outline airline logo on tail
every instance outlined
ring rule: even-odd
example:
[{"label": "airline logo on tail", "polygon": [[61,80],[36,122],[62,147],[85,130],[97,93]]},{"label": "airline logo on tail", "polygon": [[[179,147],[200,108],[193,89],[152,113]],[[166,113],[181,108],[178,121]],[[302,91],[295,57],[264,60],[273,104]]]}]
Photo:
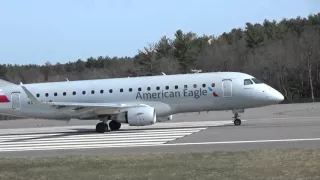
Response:
[{"label": "airline logo on tail", "polygon": [[11,102],[9,100],[2,90],[1,88],[0,91],[0,103],[6,103]]}]

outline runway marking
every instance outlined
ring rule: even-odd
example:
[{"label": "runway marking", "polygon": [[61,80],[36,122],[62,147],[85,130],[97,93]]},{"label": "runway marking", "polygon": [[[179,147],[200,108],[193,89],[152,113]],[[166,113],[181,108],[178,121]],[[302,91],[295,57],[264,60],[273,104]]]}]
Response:
[{"label": "runway marking", "polygon": [[[295,119],[317,119],[320,117],[276,117],[272,118],[255,118],[245,119],[245,120],[249,121],[258,120],[258,121],[265,120],[286,120],[290,119],[288,120]],[[244,119],[242,120],[243,122],[244,120]]]},{"label": "runway marking", "polygon": [[13,151],[22,151],[43,150],[57,150],[78,149],[85,149],[102,148],[123,147],[144,147],[165,146],[176,146],[197,145],[202,145],[223,144],[231,144],[252,143],[256,143],[277,142],[288,142],[309,141],[320,141],[320,138],[297,139],[291,139],[269,140],[263,140],[241,141],[235,141],[213,142],[209,142],[187,143],[182,143],[166,144],[165,145],[163,141],[167,140],[171,140],[175,138],[167,138],[169,139],[155,140],[150,140],[138,141],[134,142],[130,141],[119,143],[106,143],[100,142],[102,143],[88,144],[73,144],[76,146],[74,147],[71,145],[56,145],[52,146],[52,144],[49,144],[45,146],[41,147],[39,144],[39,146],[27,147],[29,146],[12,147],[0,148],[0,151],[4,152]]},{"label": "runway marking", "polygon": [[230,141],[212,142],[203,142],[185,143],[181,143],[163,144],[166,146],[177,146],[194,145],[206,145],[223,144],[235,144],[252,143],[262,143],[279,142],[291,142],[308,141],[320,141],[320,138],[307,138],[303,139],[283,139],[265,140],[257,140],[239,141]]},{"label": "runway marking", "polygon": [[163,144],[191,134],[206,129],[206,126],[201,128],[189,128],[154,130],[146,130],[128,133],[113,132],[109,132],[102,134],[83,134],[65,133],[67,134],[59,133],[46,134],[20,135],[12,135],[4,136],[0,137],[0,152],[17,151],[47,150],[77,149],[82,148],[122,147],[131,146],[137,146],[154,145]]},{"label": "runway marking", "polygon": [[[201,127],[220,126],[234,123],[230,120],[227,121],[203,121],[181,122],[171,122],[157,123],[153,125],[149,126],[142,126],[138,127],[132,126],[128,126],[127,124],[123,124],[121,128],[122,129],[126,129],[126,131],[116,131],[120,133],[133,132],[141,131],[148,130],[155,128],[190,128]],[[70,126],[48,127],[26,128],[0,129],[0,137],[7,135],[29,134],[36,133],[42,133],[46,134],[53,133],[62,133],[73,132],[75,133],[82,129],[83,130],[88,130],[93,132],[95,125],[81,125],[77,126]],[[241,121],[245,122],[245,119]]]},{"label": "runway marking", "polygon": [[[7,132],[13,133],[12,130],[18,130],[12,129],[0,130],[0,152],[21,151],[48,150],[82,149],[99,148],[122,147],[158,146],[169,142],[192,134],[207,129],[208,127],[225,125],[233,123],[231,121],[220,121],[218,122],[215,121],[211,122],[195,122],[163,123],[153,126],[135,127],[123,126],[120,131],[112,131],[102,134],[93,132],[94,126],[79,126],[51,128],[46,127],[40,128],[21,129],[15,134],[4,134]],[[88,129],[84,129],[85,133],[77,130],[83,128],[90,128]],[[92,132],[88,132],[89,129]]]},{"label": "runway marking", "polygon": [[[55,139],[63,138],[64,140],[76,137],[79,138],[89,138],[98,139],[102,137],[103,138],[107,138],[111,137],[116,138],[121,138],[133,136],[134,137],[140,137],[149,136],[148,132],[151,131],[142,131],[136,130],[135,132],[129,133],[125,131],[122,134],[119,130],[116,134],[116,132],[109,132],[102,134],[92,133],[88,134],[84,133],[80,134],[70,133],[61,133],[39,134],[25,135],[23,134],[19,135],[15,135],[1,136],[0,138],[0,142],[17,139],[17,136],[19,139],[28,138],[34,138],[41,137],[45,138],[47,136],[51,136],[52,138],[55,136],[62,136],[60,137],[56,137]],[[161,135],[184,134],[188,134],[194,132],[194,130],[201,130],[204,128],[195,128],[191,129],[172,129],[166,130],[168,129],[158,130],[151,130],[153,135]]]}]

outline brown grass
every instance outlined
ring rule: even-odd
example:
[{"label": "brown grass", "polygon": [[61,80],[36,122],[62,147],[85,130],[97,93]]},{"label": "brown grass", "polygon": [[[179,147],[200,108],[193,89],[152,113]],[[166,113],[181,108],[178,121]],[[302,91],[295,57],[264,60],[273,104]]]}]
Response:
[{"label": "brown grass", "polygon": [[228,152],[194,153],[176,153],[118,156],[83,156],[43,158],[0,159],[0,180],[31,179],[73,180],[87,179],[91,180],[106,179],[124,179],[128,180],[135,179],[164,180],[174,179],[191,180],[199,179],[236,180],[248,179],[255,180],[263,179],[282,180],[293,179],[320,180],[320,150],[311,150],[292,149],[288,150],[264,150],[250,151]]}]

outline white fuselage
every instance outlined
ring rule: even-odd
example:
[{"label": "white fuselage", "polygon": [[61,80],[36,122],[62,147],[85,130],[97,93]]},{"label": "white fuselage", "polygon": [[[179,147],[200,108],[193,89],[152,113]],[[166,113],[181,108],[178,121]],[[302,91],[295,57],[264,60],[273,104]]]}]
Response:
[{"label": "white fuselage", "polygon": [[[228,72],[217,72],[213,73],[183,74],[175,75],[153,76],[93,80],[73,81],[25,84],[25,87],[36,97],[41,101],[64,102],[107,103],[139,103],[148,105],[154,107],[158,117],[166,116],[178,113],[188,112],[211,111],[242,109],[258,107],[276,104],[283,100],[283,96],[278,91],[263,83],[255,84],[253,81],[254,77],[244,73]],[[20,86],[11,84],[0,87],[4,96],[8,98],[9,102],[0,102],[0,114],[37,118],[56,119],[67,119],[71,118],[88,119],[95,119],[89,115],[80,117],[74,116],[71,112],[66,113],[50,108],[30,105],[30,99]],[[110,111],[104,114],[110,114],[115,113]],[[248,83],[248,78],[251,83]]]}]

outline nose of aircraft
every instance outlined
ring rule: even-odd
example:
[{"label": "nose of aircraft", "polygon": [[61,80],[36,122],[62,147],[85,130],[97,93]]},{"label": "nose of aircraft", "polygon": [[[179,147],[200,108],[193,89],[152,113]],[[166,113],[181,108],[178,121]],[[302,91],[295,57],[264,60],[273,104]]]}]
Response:
[{"label": "nose of aircraft", "polygon": [[284,96],[278,91],[272,88],[270,88],[270,90],[268,94],[268,98],[266,98],[270,101],[272,101],[272,103],[279,103],[283,101],[284,100]]}]

